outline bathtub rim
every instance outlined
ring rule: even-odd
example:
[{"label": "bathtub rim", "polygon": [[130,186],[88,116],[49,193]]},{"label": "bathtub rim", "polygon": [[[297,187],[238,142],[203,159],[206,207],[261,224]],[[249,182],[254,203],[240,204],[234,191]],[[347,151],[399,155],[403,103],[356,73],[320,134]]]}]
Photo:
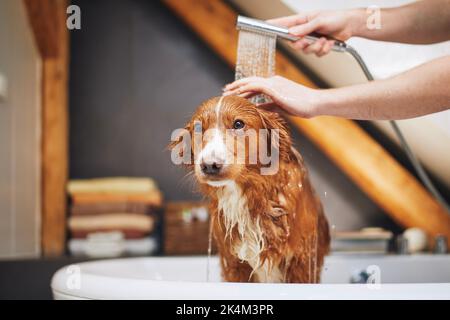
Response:
[{"label": "bathtub rim", "polygon": [[[279,300],[302,300],[317,299],[330,300],[411,299],[422,299],[426,300],[437,299],[450,300],[450,283],[410,283],[394,284],[388,283],[380,284],[378,288],[365,284],[275,284],[241,283],[236,287],[237,283],[188,281],[141,279],[136,278],[116,277],[85,273],[82,279],[82,288],[78,290],[69,289],[63,285],[67,283],[68,276],[66,266],[57,271],[52,278],[51,287],[55,299],[69,299],[90,300],[94,299],[131,300],[224,300],[232,299],[245,300],[262,300],[266,299]],[[191,258],[193,257],[146,257],[142,258],[110,259],[85,262],[78,265],[84,266],[102,261],[121,261],[157,259],[170,259]],[[121,286],[121,290],[116,289]]]}]

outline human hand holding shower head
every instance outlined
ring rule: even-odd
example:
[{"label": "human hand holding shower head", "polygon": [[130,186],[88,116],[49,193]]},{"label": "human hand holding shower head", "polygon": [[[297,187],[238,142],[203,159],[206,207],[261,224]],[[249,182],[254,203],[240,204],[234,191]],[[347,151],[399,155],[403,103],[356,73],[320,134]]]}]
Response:
[{"label": "human hand holding shower head", "polygon": [[[245,30],[260,33],[275,35],[283,39],[294,42],[300,40],[302,37],[297,36],[290,34],[288,29],[270,24],[260,20],[242,16],[238,16],[236,26],[237,30]],[[327,37],[329,40],[333,40],[335,44],[331,47],[333,51],[341,52],[346,51],[347,46],[345,42]],[[303,38],[312,43],[317,41],[324,36],[317,33],[312,33],[307,35]]]}]

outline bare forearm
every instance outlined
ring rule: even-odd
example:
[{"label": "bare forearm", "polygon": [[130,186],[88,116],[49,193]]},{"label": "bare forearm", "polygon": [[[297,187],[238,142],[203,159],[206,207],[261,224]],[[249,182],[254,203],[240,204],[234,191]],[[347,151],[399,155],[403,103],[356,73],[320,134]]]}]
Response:
[{"label": "bare forearm", "polygon": [[450,108],[450,55],[430,62],[404,73],[389,79],[376,81],[364,84],[341,88],[324,90],[320,91],[320,96],[315,115],[331,115],[353,119],[380,120],[405,119],[424,115],[445,110]]},{"label": "bare forearm", "polygon": [[381,9],[381,23],[380,28],[369,28],[367,24],[368,14],[364,9],[353,10],[354,28],[353,36],[363,37],[375,40],[420,44],[426,44],[440,42],[450,40],[450,0],[422,0],[401,7],[393,8]]}]

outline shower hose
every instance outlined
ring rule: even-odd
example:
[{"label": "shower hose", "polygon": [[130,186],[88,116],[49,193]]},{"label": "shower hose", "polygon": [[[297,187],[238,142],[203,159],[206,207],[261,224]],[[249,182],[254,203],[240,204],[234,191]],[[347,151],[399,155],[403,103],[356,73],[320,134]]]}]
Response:
[{"label": "shower hose", "polygon": [[[429,176],[421,164],[418,159],[412,151],[396,121],[389,121],[391,126],[399,140],[401,145],[405,152],[414,169],[422,182],[428,190],[447,211],[450,215],[450,207],[444,198],[439,192],[431,180]],[[372,75],[364,61],[357,51],[353,47],[346,45],[344,52],[348,52],[357,62],[362,69],[368,81],[373,81],[374,79]]]}]

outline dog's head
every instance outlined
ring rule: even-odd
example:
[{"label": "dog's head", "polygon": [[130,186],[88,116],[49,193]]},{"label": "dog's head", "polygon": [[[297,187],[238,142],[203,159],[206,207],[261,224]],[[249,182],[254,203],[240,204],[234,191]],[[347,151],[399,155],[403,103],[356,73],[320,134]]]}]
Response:
[{"label": "dog's head", "polygon": [[172,151],[172,160],[178,164],[182,163],[195,172],[198,182],[215,187],[219,187],[239,178],[245,178],[247,172],[259,172],[266,175],[275,174],[278,168],[278,162],[292,158],[291,140],[286,123],[279,114],[260,109],[246,99],[234,96],[211,98],[200,105],[184,129],[179,130],[173,134],[171,143],[169,147]]}]

